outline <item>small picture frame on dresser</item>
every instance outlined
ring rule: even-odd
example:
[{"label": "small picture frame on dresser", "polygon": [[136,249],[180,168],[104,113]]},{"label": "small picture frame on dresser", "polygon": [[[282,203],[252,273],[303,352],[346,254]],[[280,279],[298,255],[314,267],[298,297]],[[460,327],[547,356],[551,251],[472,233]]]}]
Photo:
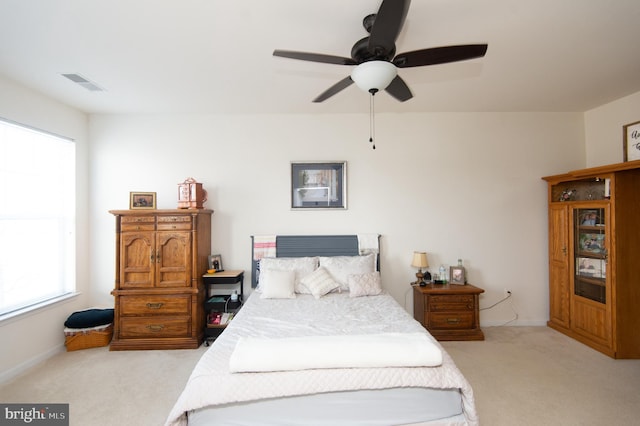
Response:
[{"label": "small picture frame on dresser", "polygon": [[460,284],[464,285],[466,282],[465,271],[464,267],[456,266],[451,266],[450,269],[450,278],[449,282],[452,284]]},{"label": "small picture frame on dresser", "polygon": [[129,208],[132,210],[139,209],[156,209],[156,192],[130,192],[130,204]]}]

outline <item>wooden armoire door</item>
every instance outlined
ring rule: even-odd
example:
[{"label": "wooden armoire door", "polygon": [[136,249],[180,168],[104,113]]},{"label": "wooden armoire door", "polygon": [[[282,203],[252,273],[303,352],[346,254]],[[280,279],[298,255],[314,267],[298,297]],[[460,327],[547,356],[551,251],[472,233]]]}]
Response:
[{"label": "wooden armoire door", "polygon": [[550,302],[550,316],[549,325],[568,329],[570,326],[570,294],[569,247],[569,209],[567,205],[562,204],[560,205],[551,205],[549,211],[549,238],[550,278],[549,282]]},{"label": "wooden armoire door", "polygon": [[142,231],[140,232],[123,232],[121,237],[120,262],[120,285],[122,289],[132,288],[154,288],[156,267],[155,262],[155,232]]},{"label": "wooden armoire door", "polygon": [[155,286],[165,288],[183,288],[191,286],[191,279],[192,275],[191,271],[192,263],[191,240],[191,232],[158,232],[156,236],[157,240],[156,253],[156,266],[157,282]]}]

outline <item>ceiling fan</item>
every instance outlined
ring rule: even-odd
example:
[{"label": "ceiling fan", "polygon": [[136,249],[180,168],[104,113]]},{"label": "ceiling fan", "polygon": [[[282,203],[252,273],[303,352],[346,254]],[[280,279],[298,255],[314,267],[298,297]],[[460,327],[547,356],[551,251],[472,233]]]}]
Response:
[{"label": "ceiling fan", "polygon": [[405,68],[441,64],[466,60],[485,56],[488,45],[484,44],[459,45],[430,48],[396,54],[395,42],[404,24],[411,0],[383,0],[377,13],[366,16],[363,20],[363,25],[369,36],[362,38],[353,45],[350,58],[324,54],[284,50],[275,50],[272,55],[280,57],[331,64],[356,66],[350,75],[336,83],[313,100],[313,102],[322,102],[348,87],[355,82],[361,89],[373,94],[384,89],[393,97],[402,102],[409,100],[414,96],[405,82],[397,73],[397,68]]}]

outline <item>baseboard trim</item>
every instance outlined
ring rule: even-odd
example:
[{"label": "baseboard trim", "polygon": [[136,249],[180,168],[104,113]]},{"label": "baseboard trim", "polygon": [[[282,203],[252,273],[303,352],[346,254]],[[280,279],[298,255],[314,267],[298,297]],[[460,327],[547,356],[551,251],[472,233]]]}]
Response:
[{"label": "baseboard trim", "polygon": [[9,370],[0,373],[0,384],[4,384],[10,381],[50,358],[66,350],[64,344],[60,344],[41,354],[17,365]]},{"label": "baseboard trim", "polygon": [[509,322],[493,320],[489,321],[481,321],[481,327],[509,326],[515,326],[513,327],[522,326],[547,326],[547,320],[529,320],[515,319]]}]

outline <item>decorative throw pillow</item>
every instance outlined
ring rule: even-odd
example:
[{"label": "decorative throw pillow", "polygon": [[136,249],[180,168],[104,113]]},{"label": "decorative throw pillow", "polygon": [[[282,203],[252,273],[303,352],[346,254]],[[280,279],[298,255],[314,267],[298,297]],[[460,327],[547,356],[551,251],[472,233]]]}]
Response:
[{"label": "decorative throw pillow", "polygon": [[368,273],[377,271],[375,268],[376,254],[370,254],[363,256],[345,256],[323,257],[319,257],[320,266],[325,267],[334,279],[334,280],[340,284],[341,290],[349,290],[348,279],[349,275],[356,275]]},{"label": "decorative throw pillow", "polygon": [[[295,291],[298,293],[310,293],[301,284],[301,279],[313,272],[318,266],[318,257],[283,257],[279,258],[264,258],[260,260],[260,265],[261,275],[264,270],[271,269],[286,271],[295,271]],[[262,291],[262,277],[260,277],[258,286]]]},{"label": "decorative throw pillow", "polygon": [[376,271],[377,272],[355,275],[350,275],[348,278],[350,297],[356,297],[378,295],[382,293],[382,290],[380,277],[380,273]]},{"label": "decorative throw pillow", "polygon": [[315,298],[318,299],[330,292],[341,287],[332,277],[324,267],[320,267],[312,273],[301,280],[302,285],[306,287]]},{"label": "decorative throw pillow", "polygon": [[290,270],[286,271],[268,269],[261,272],[261,287],[262,289],[261,298],[265,299],[272,298],[296,298],[294,290],[295,284],[295,271]]}]

